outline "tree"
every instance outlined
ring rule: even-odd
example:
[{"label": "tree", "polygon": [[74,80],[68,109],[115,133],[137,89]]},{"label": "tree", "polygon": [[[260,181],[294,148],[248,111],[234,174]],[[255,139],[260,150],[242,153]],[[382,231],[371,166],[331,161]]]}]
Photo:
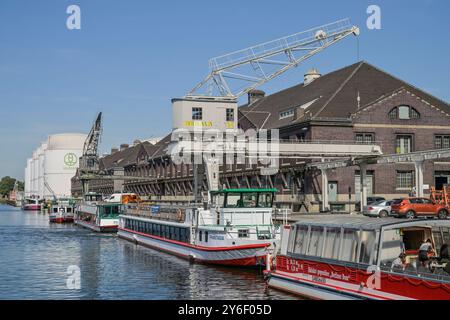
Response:
[{"label": "tree", "polygon": [[12,178],[8,176],[4,176],[0,181],[0,195],[4,197],[9,195],[9,193],[12,189],[13,190],[16,179]]}]

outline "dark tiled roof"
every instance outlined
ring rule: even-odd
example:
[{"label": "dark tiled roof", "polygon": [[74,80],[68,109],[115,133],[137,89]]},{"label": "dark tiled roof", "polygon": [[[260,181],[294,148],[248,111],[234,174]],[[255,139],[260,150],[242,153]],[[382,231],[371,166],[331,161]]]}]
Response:
[{"label": "dark tiled roof", "polygon": [[102,169],[107,170],[111,169],[115,166],[123,167],[137,163],[137,159],[140,152],[143,148],[147,155],[151,157],[153,153],[157,150],[156,145],[152,145],[151,143],[146,141],[146,142],[136,144],[135,146],[132,146],[120,151],[118,151],[110,155],[100,158],[100,165]]},{"label": "dark tiled roof", "polygon": [[[249,105],[244,105],[240,107],[239,111],[257,127],[267,129],[278,128],[302,122],[312,119],[337,119],[350,118],[350,115],[357,111],[358,105],[357,101],[358,91],[360,98],[360,107],[364,106],[403,87],[444,111],[450,112],[449,104],[363,61],[362,61],[324,75],[305,86],[303,83],[265,97]],[[305,111],[280,120],[280,112],[295,109],[301,107]]]},{"label": "dark tiled roof", "polygon": [[170,133],[153,146],[155,150],[153,153],[150,157],[151,158],[157,158],[166,155],[167,148],[171,140],[171,133]]}]

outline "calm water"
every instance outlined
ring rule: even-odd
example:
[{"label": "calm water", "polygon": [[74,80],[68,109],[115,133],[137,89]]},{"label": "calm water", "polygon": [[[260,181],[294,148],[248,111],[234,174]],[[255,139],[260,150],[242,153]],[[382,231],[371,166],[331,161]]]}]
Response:
[{"label": "calm water", "polygon": [[[295,299],[295,297],[270,289],[266,291],[261,273],[253,270],[214,267],[190,263],[185,260],[163,253],[132,244],[114,235],[97,234],[70,224],[65,225],[49,224],[47,214],[32,212],[26,212],[10,207],[0,205],[0,299]],[[80,289],[68,289],[66,283],[69,276],[67,272],[69,266],[79,266],[81,283]]]}]

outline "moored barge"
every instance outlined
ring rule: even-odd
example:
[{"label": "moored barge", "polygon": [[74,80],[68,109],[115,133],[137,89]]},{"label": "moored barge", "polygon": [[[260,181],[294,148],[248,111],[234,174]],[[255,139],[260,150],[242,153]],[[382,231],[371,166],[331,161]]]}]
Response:
[{"label": "moored barge", "polygon": [[[355,217],[318,216],[305,218],[291,226],[285,226],[282,234],[281,251],[276,258],[276,270],[267,273],[268,286],[315,299],[381,299],[386,300],[395,299],[450,299],[450,269],[448,251],[448,244],[450,240],[450,220],[420,220],[412,221],[389,218],[379,219],[372,219],[364,217]],[[421,259],[419,250],[428,238],[430,251]]]},{"label": "moored barge", "polygon": [[118,235],[122,238],[153,248],[173,254],[196,262],[221,265],[254,267],[265,265],[268,254],[275,249],[279,241],[279,233],[272,221],[273,200],[276,189],[230,189],[211,192],[212,203],[209,208],[187,207],[165,207],[149,204],[125,204],[125,213],[120,218]]}]

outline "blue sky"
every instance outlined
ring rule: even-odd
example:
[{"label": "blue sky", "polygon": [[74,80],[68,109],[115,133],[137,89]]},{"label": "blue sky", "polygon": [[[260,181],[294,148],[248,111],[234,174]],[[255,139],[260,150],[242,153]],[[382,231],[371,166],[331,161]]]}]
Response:
[{"label": "blue sky", "polygon": [[[207,74],[209,58],[347,17],[362,29],[359,41],[361,58],[448,102],[450,98],[450,2],[445,0],[399,1],[262,1],[205,1],[83,0],[79,1],[53,0],[30,1],[16,0],[0,0],[0,176],[9,175],[22,179],[26,160],[41,141],[51,134],[66,132],[88,132],[97,111],[104,111],[104,129],[100,150],[105,152],[121,143],[130,143],[135,139],[162,136],[171,130],[171,98],[183,96]],[[261,88],[269,93],[300,83],[307,68],[316,67],[324,74],[357,61],[357,42],[353,36],[333,46]],[[67,30],[66,25],[66,7],[75,3],[81,7],[81,30]],[[367,8],[371,3],[381,7],[381,30],[366,29]]]}]

